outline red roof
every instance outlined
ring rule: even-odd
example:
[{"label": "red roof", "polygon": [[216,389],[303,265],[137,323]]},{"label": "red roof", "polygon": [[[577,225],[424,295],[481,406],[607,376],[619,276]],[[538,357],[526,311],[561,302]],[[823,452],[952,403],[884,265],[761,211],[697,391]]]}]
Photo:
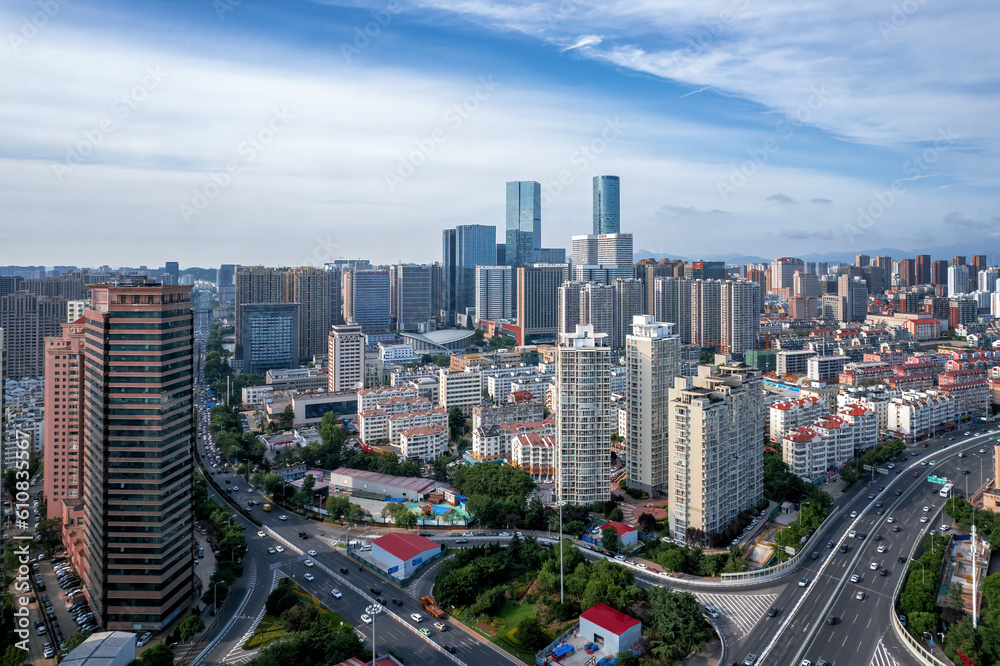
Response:
[{"label": "red roof", "polygon": [[616,635],[621,635],[630,628],[641,623],[640,621],[616,610],[605,604],[601,603],[588,609],[581,614],[581,619],[585,619],[610,632]]},{"label": "red roof", "polygon": [[620,538],[627,534],[635,531],[639,528],[629,526],[617,521],[611,521],[602,526],[602,530],[605,528],[610,527],[614,528]]},{"label": "red roof", "polygon": [[402,560],[408,560],[426,551],[433,549],[440,549],[440,544],[419,535],[391,533],[372,541],[372,546],[377,545],[390,554]]}]

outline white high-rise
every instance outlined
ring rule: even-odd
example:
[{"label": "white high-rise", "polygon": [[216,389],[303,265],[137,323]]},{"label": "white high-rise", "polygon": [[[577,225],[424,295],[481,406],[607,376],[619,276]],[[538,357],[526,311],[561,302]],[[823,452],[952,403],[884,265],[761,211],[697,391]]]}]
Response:
[{"label": "white high-rise", "polygon": [[512,317],[512,268],[508,266],[476,266],[475,271],[475,291],[476,321],[489,320],[508,319]]},{"label": "white high-rise", "polygon": [[592,325],[578,325],[574,333],[561,334],[557,351],[556,396],[557,494],[560,500],[579,505],[585,505],[610,499],[610,466],[611,438],[617,428],[617,414],[612,408],[610,375],[612,356],[607,334],[594,334]]},{"label": "white high-rise", "polygon": [[328,388],[329,392],[355,391],[364,387],[365,338],[360,325],[337,325],[331,327],[328,339],[328,371],[329,375]]},{"label": "white high-rise", "polygon": [[[609,269],[609,281],[618,278],[631,278],[633,274],[633,239],[632,234],[619,233],[595,234],[572,236],[572,258],[573,266],[594,266],[598,265]],[[615,270],[610,270],[611,266],[617,266]]]},{"label": "white high-rise", "polygon": [[680,376],[680,337],[673,332],[673,324],[657,322],[649,315],[633,316],[632,333],[626,337],[627,402],[627,428],[626,443],[628,455],[628,485],[656,497],[666,492],[668,487],[669,391],[675,377]]},{"label": "white high-rise", "polygon": [[969,276],[969,271],[968,266],[960,265],[948,266],[947,281],[948,279],[948,296],[951,297],[963,294],[968,292]]}]

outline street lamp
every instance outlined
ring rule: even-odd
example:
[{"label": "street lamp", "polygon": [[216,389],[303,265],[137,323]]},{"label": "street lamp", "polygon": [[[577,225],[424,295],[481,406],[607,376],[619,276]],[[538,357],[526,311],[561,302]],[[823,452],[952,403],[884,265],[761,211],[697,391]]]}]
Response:
[{"label": "street lamp", "polygon": [[213,585],[213,616],[217,613],[218,609],[217,602],[217,589],[218,585],[222,584],[226,581],[216,581]]},{"label": "street lamp", "polygon": [[376,641],[375,624],[377,615],[382,611],[382,607],[377,604],[373,604],[366,607],[366,612],[371,619],[372,627],[372,655],[373,659],[371,663],[375,664],[377,660],[376,653]]},{"label": "street lamp", "polygon": [[[922,586],[924,583],[924,577],[925,567],[922,562],[916,559],[911,558],[911,562],[917,563],[921,565],[922,571],[922,578],[921,576]],[[932,542],[933,544],[933,539]]]},{"label": "street lamp", "polygon": [[560,542],[560,603],[564,605],[564,579],[563,540],[563,529],[562,508],[566,501],[559,501],[559,533],[558,537]]}]

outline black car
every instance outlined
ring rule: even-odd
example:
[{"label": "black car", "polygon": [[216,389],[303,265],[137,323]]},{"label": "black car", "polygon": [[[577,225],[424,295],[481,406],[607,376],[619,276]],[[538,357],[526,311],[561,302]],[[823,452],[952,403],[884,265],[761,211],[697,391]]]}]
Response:
[{"label": "black car", "polygon": [[387,604],[386,600],[383,598],[380,597],[375,600],[378,602],[378,603],[384,606],[388,605]]},{"label": "black car", "polygon": [[971,473],[970,472],[969,470],[963,470],[962,473],[963,475],[967,475]]},{"label": "black car", "polygon": [[379,597],[382,593],[381,589],[377,587],[370,587],[370,592],[377,597]]},{"label": "black car", "polygon": [[906,557],[904,556],[899,556],[897,559],[899,563],[905,563],[906,561]]},{"label": "black car", "polygon": [[894,494],[897,496],[900,496],[902,493],[902,491],[897,489]]},{"label": "black car", "polygon": [[878,491],[879,489],[879,493],[880,492],[884,491],[885,487],[883,486],[879,486]]},{"label": "black car", "polygon": [[404,604],[403,603],[400,599],[396,598],[392,598],[392,603],[397,606],[401,606]]},{"label": "black car", "polygon": [[444,644],[444,649],[448,652],[452,654],[454,654],[456,651],[455,647],[449,644]]},{"label": "black car", "polygon": [[831,615],[826,617],[826,624],[831,625],[835,625],[837,620],[838,619],[834,616]]},{"label": "black car", "polygon": [[884,515],[886,511],[884,510],[886,509],[878,509],[876,513],[878,514],[876,515]]},{"label": "black car", "polygon": [[890,572],[886,569],[884,568],[879,571],[879,575],[885,577],[883,576],[887,576],[889,573]]},{"label": "black car", "polygon": [[849,549],[849,548],[846,544],[842,544],[839,549],[841,553],[847,553]]},{"label": "black car", "polygon": [[861,540],[863,540],[867,538],[867,533],[858,533],[857,538]]},{"label": "black car", "polygon": [[828,541],[827,544],[827,548],[829,549],[833,549],[835,545],[833,541]]},{"label": "black car", "polygon": [[874,540],[876,541],[880,541],[884,538],[881,535],[877,534],[874,536]]},{"label": "black car", "polygon": [[881,507],[883,503],[880,501],[879,501],[875,503],[876,508],[877,508]]},{"label": "black car", "polygon": [[773,606],[768,610],[767,615],[768,617],[772,617],[772,618],[776,616],[778,611],[777,611],[776,607]]},{"label": "black car", "polygon": [[901,529],[898,525],[896,525],[892,527],[893,532],[894,532],[898,533]]},{"label": "black car", "polygon": [[339,571],[343,574],[347,574],[348,572],[348,568],[344,567],[340,567]]},{"label": "black car", "polygon": [[875,494],[869,494],[868,497],[870,500],[875,498]]}]

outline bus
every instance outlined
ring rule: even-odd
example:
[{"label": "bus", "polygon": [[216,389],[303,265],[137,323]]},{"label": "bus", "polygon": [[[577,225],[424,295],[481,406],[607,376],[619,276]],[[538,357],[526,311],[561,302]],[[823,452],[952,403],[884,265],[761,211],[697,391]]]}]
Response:
[{"label": "bus", "polygon": [[939,496],[944,498],[948,498],[951,491],[953,487],[953,483],[947,483],[940,489]]}]

